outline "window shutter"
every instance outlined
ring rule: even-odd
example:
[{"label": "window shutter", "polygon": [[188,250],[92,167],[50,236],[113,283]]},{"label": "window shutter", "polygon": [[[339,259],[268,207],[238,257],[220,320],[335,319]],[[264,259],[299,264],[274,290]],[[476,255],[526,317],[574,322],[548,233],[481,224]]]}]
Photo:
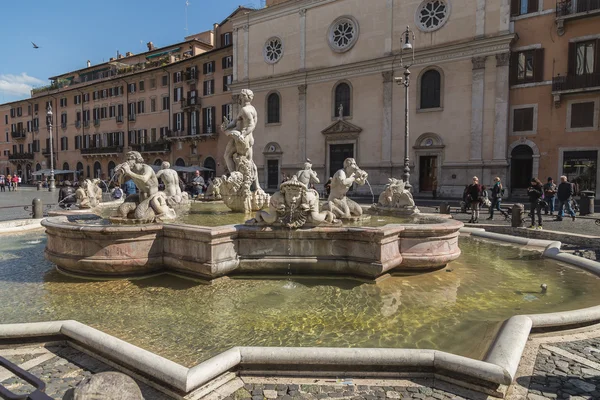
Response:
[{"label": "window shutter", "polygon": [[175,112],[173,115],[173,130],[176,131],[177,131],[177,115]]},{"label": "window shutter", "polygon": [[515,85],[517,82],[518,60],[518,54],[520,54],[516,52],[512,52],[510,56],[509,69],[509,81],[510,85]]},{"label": "window shutter", "polygon": [[544,75],[544,50],[543,48],[541,49],[536,49],[534,52],[534,81],[537,82],[541,82],[545,79],[543,79]]},{"label": "window shutter", "polygon": [[520,12],[520,0],[511,0],[511,16],[518,16]]},{"label": "window shutter", "polygon": [[530,13],[534,13],[539,11],[539,0],[529,0],[528,3],[528,8],[527,12]]},{"label": "window shutter", "polygon": [[223,57],[222,60],[222,69],[226,69],[226,57]]},{"label": "window shutter", "polygon": [[180,113],[181,117],[181,131],[185,131],[185,121],[184,114],[182,113]]},{"label": "window shutter", "polygon": [[594,49],[595,57],[594,71],[593,72],[597,74],[600,73],[600,39],[597,39],[595,43]]},{"label": "window shutter", "polygon": [[568,75],[575,75],[576,73],[576,43],[569,43],[568,54]]},{"label": "window shutter", "polygon": [[227,105],[225,104],[221,106],[221,112],[222,110],[221,114],[222,116],[221,120],[225,120],[224,119],[227,115]]},{"label": "window shutter", "polygon": [[205,63],[203,65],[203,74],[207,74],[207,71],[208,65],[209,64]]}]

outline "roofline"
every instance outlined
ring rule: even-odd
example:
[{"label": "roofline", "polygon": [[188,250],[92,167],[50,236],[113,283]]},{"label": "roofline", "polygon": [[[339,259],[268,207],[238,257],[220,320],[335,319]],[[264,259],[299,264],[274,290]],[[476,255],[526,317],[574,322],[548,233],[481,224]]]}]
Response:
[{"label": "roofline", "polygon": [[240,5],[228,16],[220,23],[219,24],[219,25],[223,25],[237,13],[243,11],[250,11],[248,12],[256,11],[256,10],[251,8],[245,7]]},{"label": "roofline", "polygon": [[[122,58],[118,60],[122,60],[130,57],[141,56],[150,53],[156,52],[161,50],[183,45],[184,44],[193,42],[197,42],[202,45],[209,47],[211,52],[214,46],[210,45],[210,44],[195,38],[166,46],[165,46],[141,53],[135,54],[131,56]],[[108,65],[112,61],[108,61],[88,67],[84,68],[63,73],[59,75],[53,77],[47,78],[50,80],[56,79],[65,75],[83,71],[90,69],[95,69],[99,67],[104,65]]]},{"label": "roofline", "polygon": [[[205,52],[192,57],[187,58],[179,61],[174,62],[163,67],[157,67],[153,69],[139,71],[123,77],[115,77],[110,80],[104,81],[101,83],[106,83],[115,80],[124,80],[129,77],[151,72],[155,71],[159,69],[166,69],[179,64],[214,53],[234,47],[232,45],[228,45]],[[72,91],[79,91],[84,88],[99,84],[101,84],[90,80],[89,85],[86,85],[74,88],[69,88],[61,92],[61,91],[52,92],[48,91],[47,94],[40,95],[39,98],[46,96],[50,96],[58,94],[66,93]],[[29,97],[25,99],[0,104],[0,107],[5,106],[23,102],[31,102],[38,98]]]}]

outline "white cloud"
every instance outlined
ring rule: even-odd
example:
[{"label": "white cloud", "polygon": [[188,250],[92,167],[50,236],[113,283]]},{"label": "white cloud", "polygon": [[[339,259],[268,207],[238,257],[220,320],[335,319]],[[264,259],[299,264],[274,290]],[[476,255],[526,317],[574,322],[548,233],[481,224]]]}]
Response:
[{"label": "white cloud", "polygon": [[0,74],[0,94],[4,94],[8,96],[30,96],[30,90],[35,86],[46,84],[46,82],[37,78],[27,75],[27,73],[21,73],[20,75],[6,74]]}]

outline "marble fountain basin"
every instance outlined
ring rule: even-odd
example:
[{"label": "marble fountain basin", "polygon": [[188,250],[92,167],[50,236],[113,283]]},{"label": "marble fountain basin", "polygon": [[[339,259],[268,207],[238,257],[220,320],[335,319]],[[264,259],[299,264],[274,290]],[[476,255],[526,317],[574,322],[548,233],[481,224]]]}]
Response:
[{"label": "marble fountain basin", "polygon": [[58,266],[59,270],[76,275],[106,277],[121,277],[147,275],[159,272],[172,271],[208,280],[227,275],[284,275],[289,273],[320,276],[331,275],[356,277],[374,280],[393,272],[422,272],[439,268],[458,258],[461,253],[458,244],[459,230],[464,224],[454,220],[428,216],[416,224],[391,224],[379,227],[340,227],[326,226],[294,230],[285,228],[242,225],[230,225],[211,227],[183,224],[114,225],[95,215],[63,216],[48,217],[42,222],[47,234],[46,258]]}]

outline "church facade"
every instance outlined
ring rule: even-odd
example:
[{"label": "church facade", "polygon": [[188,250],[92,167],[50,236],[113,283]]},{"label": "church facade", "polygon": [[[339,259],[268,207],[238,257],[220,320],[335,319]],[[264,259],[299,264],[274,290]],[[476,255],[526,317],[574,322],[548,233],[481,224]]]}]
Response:
[{"label": "church facade", "polygon": [[[234,93],[244,88],[252,89],[259,120],[255,133],[254,158],[258,168],[262,185],[269,190],[277,189],[283,174],[290,174],[301,168],[306,159],[310,159],[322,183],[333,175],[346,157],[354,157],[360,167],[369,173],[369,180],[375,191],[381,190],[390,177],[402,178],[404,166],[405,128],[405,87],[399,78],[404,76],[405,66],[410,65],[409,106],[409,152],[412,184],[416,196],[430,194],[435,188],[440,195],[459,196],[475,174],[485,184],[491,184],[494,176],[507,177],[507,144],[509,117],[509,70],[510,46],[514,36],[510,28],[510,4],[508,0],[489,2],[482,0],[271,0],[264,9],[239,14],[232,19],[234,68],[232,89]],[[414,51],[402,51],[407,25]]]}]

